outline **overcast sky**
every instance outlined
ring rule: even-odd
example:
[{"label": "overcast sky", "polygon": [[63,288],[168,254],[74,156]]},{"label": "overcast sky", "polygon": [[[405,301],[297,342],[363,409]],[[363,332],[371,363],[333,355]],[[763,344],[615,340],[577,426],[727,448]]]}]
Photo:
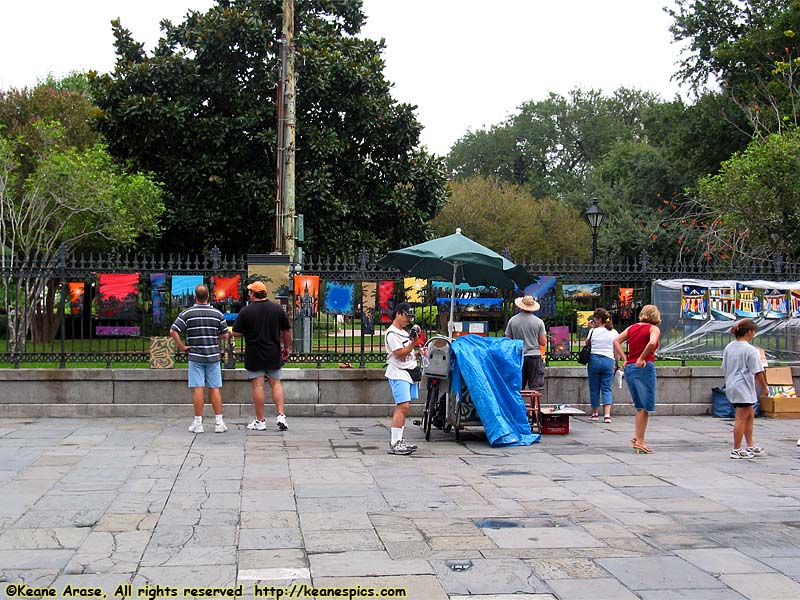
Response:
[{"label": "overcast sky", "polygon": [[[364,34],[374,39],[385,38],[386,77],[394,84],[394,98],[418,106],[417,114],[424,127],[422,142],[433,152],[446,155],[452,144],[467,132],[499,123],[525,101],[545,99],[549,92],[564,94],[576,87],[601,89],[608,94],[622,85],[652,91],[669,100],[681,90],[670,80],[677,67],[678,47],[672,44],[668,29],[672,21],[662,8],[672,0],[422,0],[364,0],[364,10],[368,19]],[[2,89],[32,85],[50,72],[59,77],[73,70],[110,71],[115,60],[110,21],[117,16],[150,51],[159,37],[159,20],[166,18],[178,23],[189,9],[204,10],[213,5],[213,0],[5,0],[0,21],[0,85]]]}]

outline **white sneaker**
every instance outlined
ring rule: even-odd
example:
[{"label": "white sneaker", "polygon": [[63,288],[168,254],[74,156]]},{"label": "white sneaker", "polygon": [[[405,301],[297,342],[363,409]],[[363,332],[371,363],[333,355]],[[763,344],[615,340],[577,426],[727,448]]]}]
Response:
[{"label": "white sneaker", "polygon": [[752,446],[754,447],[750,447],[746,448],[747,451],[754,455],[754,457],[761,457],[766,455],[766,450],[763,448],[759,446]]},{"label": "white sneaker", "polygon": [[228,429],[225,423],[224,422],[220,422],[220,423],[215,424],[215,430],[214,428],[215,433],[223,433],[227,431]]},{"label": "white sneaker", "polygon": [[199,423],[193,422],[191,426],[188,428],[189,432],[197,434],[204,433],[204,430],[202,422]]},{"label": "white sneaker", "polygon": [[394,444],[390,444],[387,451],[389,454],[400,455],[410,455],[415,451],[404,444],[403,440],[399,440]]},{"label": "white sneaker", "polygon": [[754,454],[745,449],[733,449],[730,453],[730,459],[750,459],[754,458]]},{"label": "white sneaker", "polygon": [[276,418],[276,424],[278,428],[282,431],[284,431],[288,429],[288,425],[284,414],[279,414]]},{"label": "white sneaker", "polygon": [[247,425],[247,430],[252,430],[263,431],[267,429],[266,421],[262,420],[260,421],[255,418],[252,422]]}]

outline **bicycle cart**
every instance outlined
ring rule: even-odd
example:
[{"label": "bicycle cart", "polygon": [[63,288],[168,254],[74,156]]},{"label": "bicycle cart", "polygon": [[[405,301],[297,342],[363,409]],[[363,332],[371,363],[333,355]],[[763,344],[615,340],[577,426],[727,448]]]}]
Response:
[{"label": "bicycle cart", "polygon": [[444,336],[438,335],[433,337],[426,343],[427,355],[427,364],[423,363],[423,377],[426,382],[426,398],[421,425],[425,433],[425,439],[429,441],[432,428],[443,429],[448,434],[452,427],[446,417],[447,402],[450,395],[449,391],[450,369],[450,345],[453,340]]}]

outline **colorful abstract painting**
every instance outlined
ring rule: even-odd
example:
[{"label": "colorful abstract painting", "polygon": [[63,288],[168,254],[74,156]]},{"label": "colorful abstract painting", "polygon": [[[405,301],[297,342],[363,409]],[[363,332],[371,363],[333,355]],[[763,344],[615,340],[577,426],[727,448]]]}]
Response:
[{"label": "colorful abstract painting", "polygon": [[789,304],[786,290],[766,289],[763,292],[763,313],[766,319],[780,319],[789,317]]},{"label": "colorful abstract painting", "polygon": [[177,349],[175,341],[170,337],[166,336],[150,337],[150,348],[149,352],[150,364],[150,369],[169,369],[174,367],[174,356]]},{"label": "colorful abstract painting", "polygon": [[235,275],[231,277],[214,276],[212,279],[213,295],[213,300],[218,303],[224,303],[228,301],[236,302],[241,300],[241,275]]},{"label": "colorful abstract painting", "polygon": [[68,311],[70,315],[78,316],[82,314],[83,310],[85,283],[83,282],[69,282],[68,289],[69,296],[68,297],[69,307]]},{"label": "colorful abstract painting", "polygon": [[412,277],[403,278],[403,283],[405,295],[405,301],[409,303],[415,304],[424,303],[424,293],[427,287],[427,279],[420,279]]},{"label": "colorful abstract painting", "polygon": [[171,281],[171,298],[173,307],[185,308],[194,305],[194,295],[196,287],[204,283],[202,275],[173,275]]},{"label": "colorful abstract painting", "polygon": [[736,283],[736,308],[735,313],[737,317],[754,318],[760,316],[760,291],[744,284]]},{"label": "colorful abstract painting", "polygon": [[298,316],[303,317],[313,317],[317,315],[319,304],[320,276],[294,275],[294,288],[295,304]]},{"label": "colorful abstract painting", "polygon": [[131,274],[99,274],[97,306],[99,317],[106,319],[137,320],[138,291],[139,273]]},{"label": "colorful abstract painting", "polygon": [[327,314],[348,315],[352,316],[355,296],[355,284],[351,282],[346,282],[326,281],[324,284],[324,289],[323,312]]},{"label": "colorful abstract painting", "polygon": [[150,273],[152,309],[152,316],[154,324],[163,324],[166,319],[167,302],[166,299],[166,277],[165,273]]},{"label": "colorful abstract painting", "polygon": [[391,323],[393,319],[391,315],[394,309],[395,299],[394,301],[395,282],[388,280],[386,281],[381,281],[378,285],[378,304],[380,312],[380,323]]},{"label": "colorful abstract painting", "polygon": [[792,317],[800,317],[800,291],[796,290],[791,290],[789,295],[790,305],[790,313]]},{"label": "colorful abstract painting", "polygon": [[576,311],[576,324],[578,328],[578,332],[582,335],[588,335],[589,327],[589,320],[593,317],[594,311]]},{"label": "colorful abstract painting", "polygon": [[709,287],[709,312],[711,320],[730,321],[735,319],[735,293],[733,287],[726,286],[724,287]]},{"label": "colorful abstract painting", "polygon": [[682,319],[701,320],[706,320],[708,317],[708,305],[706,299],[707,287],[697,286],[683,285],[681,292],[681,309],[680,316]]}]

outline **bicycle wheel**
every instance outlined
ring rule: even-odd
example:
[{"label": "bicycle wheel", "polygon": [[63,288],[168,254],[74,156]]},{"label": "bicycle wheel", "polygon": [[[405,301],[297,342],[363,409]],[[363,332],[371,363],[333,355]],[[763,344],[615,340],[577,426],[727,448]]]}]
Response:
[{"label": "bicycle wheel", "polygon": [[428,393],[423,418],[423,427],[425,434],[425,439],[429,441],[433,418],[437,409],[439,386],[438,382],[429,384],[428,389]]}]

